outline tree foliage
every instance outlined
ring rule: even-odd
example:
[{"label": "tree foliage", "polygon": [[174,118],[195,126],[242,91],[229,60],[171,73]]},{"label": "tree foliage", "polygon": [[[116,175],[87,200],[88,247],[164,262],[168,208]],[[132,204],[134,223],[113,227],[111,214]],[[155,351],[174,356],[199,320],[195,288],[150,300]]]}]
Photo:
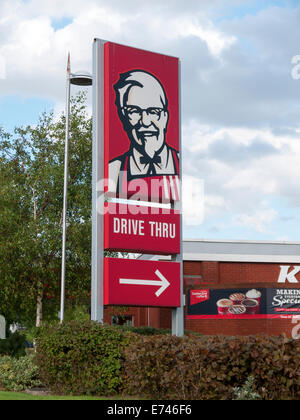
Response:
[{"label": "tree foliage", "polygon": [[[53,112],[42,114],[36,126],[16,128],[13,134],[7,134],[0,128],[0,306],[0,310],[8,319],[27,324],[32,325],[37,316],[37,310],[43,309],[43,316],[48,319],[56,316],[59,309],[61,258],[61,253],[65,134],[65,116],[61,115],[57,120]],[[91,228],[91,185],[92,163],[92,120],[87,114],[85,104],[85,95],[82,93],[72,99],[70,128],[67,227],[66,276],[66,302],[88,303],[90,290]]]}]

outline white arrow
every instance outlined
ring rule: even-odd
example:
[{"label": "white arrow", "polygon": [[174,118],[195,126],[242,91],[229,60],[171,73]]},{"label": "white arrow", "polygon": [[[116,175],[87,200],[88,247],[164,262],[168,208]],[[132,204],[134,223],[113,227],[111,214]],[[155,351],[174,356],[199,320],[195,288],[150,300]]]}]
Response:
[{"label": "white arrow", "polygon": [[162,280],[148,280],[128,279],[121,279],[119,280],[120,284],[136,285],[153,286],[161,286],[159,290],[155,293],[158,298],[170,285],[169,281],[163,276],[159,270],[156,270],[155,275],[161,279]]}]

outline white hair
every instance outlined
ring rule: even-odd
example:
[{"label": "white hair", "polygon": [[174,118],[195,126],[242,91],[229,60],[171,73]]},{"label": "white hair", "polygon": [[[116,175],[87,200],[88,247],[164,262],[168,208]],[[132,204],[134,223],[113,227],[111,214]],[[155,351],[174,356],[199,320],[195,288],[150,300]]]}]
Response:
[{"label": "white hair", "polygon": [[133,86],[146,87],[152,92],[156,94],[158,93],[163,107],[167,108],[168,103],[165,91],[160,81],[156,77],[149,73],[145,71],[141,70],[135,70],[125,73],[121,74],[118,82],[114,86],[117,95],[116,100],[116,105],[121,108],[122,108],[126,105],[126,101],[128,97],[129,91]]}]

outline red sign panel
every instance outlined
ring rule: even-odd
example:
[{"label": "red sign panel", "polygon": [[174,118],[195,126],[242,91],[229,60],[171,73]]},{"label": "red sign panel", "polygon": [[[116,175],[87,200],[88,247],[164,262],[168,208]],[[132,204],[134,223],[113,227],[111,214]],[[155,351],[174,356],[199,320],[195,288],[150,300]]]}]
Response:
[{"label": "red sign panel", "polygon": [[129,205],[120,205],[113,203],[109,203],[107,207],[108,212],[104,217],[105,222],[104,235],[104,249],[112,251],[119,251],[141,253],[147,253],[161,255],[180,254],[180,239],[181,235],[180,228],[180,214],[172,210],[146,207],[140,207]]},{"label": "red sign panel", "polygon": [[190,304],[191,306],[199,303],[202,303],[209,300],[209,290],[190,290]]},{"label": "red sign panel", "polygon": [[[104,46],[105,67],[104,72],[105,96],[105,131],[104,135],[105,161],[105,178],[110,180],[107,192],[118,197],[130,198],[138,193],[139,199],[167,201],[179,201],[179,180],[180,176],[179,151],[180,140],[179,131],[179,60],[176,58],[108,42]],[[157,188],[158,183],[162,188]]]},{"label": "red sign panel", "polygon": [[163,307],[180,307],[180,287],[181,263],[137,260],[105,258],[104,263],[104,305],[119,305],[140,306]]}]

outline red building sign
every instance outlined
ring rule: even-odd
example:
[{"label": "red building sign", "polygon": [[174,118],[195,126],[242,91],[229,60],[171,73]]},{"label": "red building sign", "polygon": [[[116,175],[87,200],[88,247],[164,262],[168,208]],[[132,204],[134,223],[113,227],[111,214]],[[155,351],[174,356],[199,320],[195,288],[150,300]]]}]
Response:
[{"label": "red building sign", "polygon": [[121,305],[163,307],[180,307],[180,287],[181,263],[172,262],[144,261],[138,260],[106,258],[105,263],[104,300],[104,305]]},{"label": "red building sign", "polygon": [[127,251],[138,253],[148,253],[166,255],[180,253],[180,213],[173,210],[167,210],[145,207],[140,207],[129,205],[121,205],[110,203],[107,207],[107,212],[105,215],[105,249],[113,251],[117,250],[126,252]]}]

